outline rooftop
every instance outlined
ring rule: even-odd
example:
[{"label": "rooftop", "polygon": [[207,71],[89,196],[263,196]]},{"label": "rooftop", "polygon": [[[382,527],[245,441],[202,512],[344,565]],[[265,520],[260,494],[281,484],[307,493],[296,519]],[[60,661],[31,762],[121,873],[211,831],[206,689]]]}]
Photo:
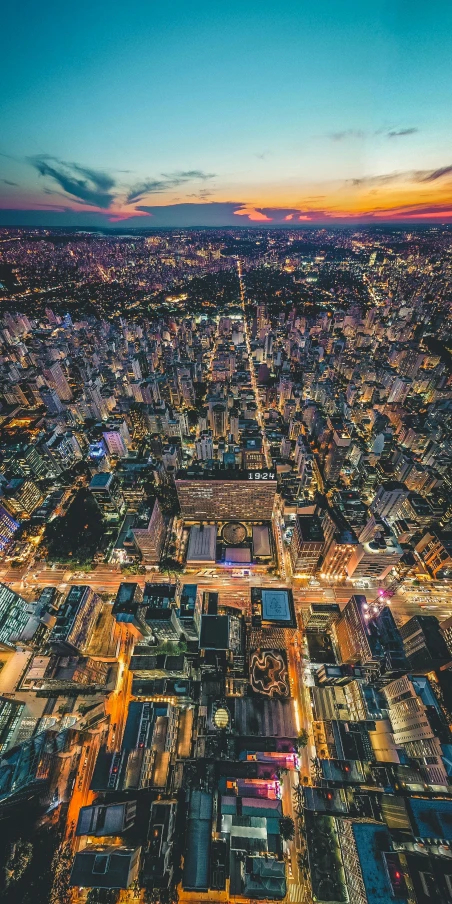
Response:
[{"label": "rooftop", "polygon": [[102,472],[97,474],[93,477],[89,486],[90,489],[102,489],[107,488],[112,480],[114,475],[111,473],[106,472]]}]

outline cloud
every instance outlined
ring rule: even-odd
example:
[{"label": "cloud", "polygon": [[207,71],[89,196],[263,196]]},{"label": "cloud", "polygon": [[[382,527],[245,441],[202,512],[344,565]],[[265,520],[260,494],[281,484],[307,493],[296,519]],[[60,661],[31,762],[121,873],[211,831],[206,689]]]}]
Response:
[{"label": "cloud", "polygon": [[368,176],[357,177],[352,179],[346,180],[346,184],[357,187],[368,186],[381,186],[393,183],[405,184],[414,183],[429,183],[434,182],[448,176],[452,175],[452,164],[441,167],[435,170],[405,171],[397,171],[390,173]]},{"label": "cloud", "polygon": [[299,220],[309,220],[317,218],[323,219],[330,215],[324,210],[320,210],[297,208],[269,207],[258,207],[248,204],[240,204],[234,212],[235,216],[247,217],[250,222],[266,222],[278,225],[289,222],[296,222]]},{"label": "cloud", "polygon": [[420,174],[417,181],[422,182],[433,182],[444,177],[452,174],[452,165],[448,165],[441,168],[432,171],[428,171]]},{"label": "cloud", "polygon": [[18,183],[16,182],[5,179],[1,179],[0,181],[4,184],[11,186],[13,186],[18,187]]},{"label": "cloud", "polygon": [[361,140],[378,136],[382,136],[391,139],[410,136],[420,131],[417,127],[400,128],[388,129],[386,126],[373,131],[369,131],[358,129],[347,129],[335,132],[329,133],[328,136],[332,141],[338,142],[351,139],[354,140]]},{"label": "cloud", "polygon": [[48,155],[42,155],[28,158],[28,162],[34,167],[41,176],[50,177],[69,195],[79,203],[107,210],[113,203],[115,196],[112,190],[116,184],[112,176],[105,172],[99,171],[74,163],[70,163]]},{"label": "cloud", "polygon": [[449,221],[452,217],[452,202],[425,203],[419,202],[420,203],[406,204],[390,208],[386,207],[377,208],[371,211],[365,212],[359,215],[359,218],[363,220],[397,220],[401,221],[408,220],[416,220],[439,217]]},{"label": "cloud", "polygon": [[187,197],[191,198],[195,198],[199,200],[207,200],[211,197],[212,193],[209,189],[201,189],[197,192],[194,192],[187,195]]},{"label": "cloud", "polygon": [[206,173],[200,170],[190,170],[188,171],[184,171],[176,172],[172,174],[161,174],[166,178],[170,179],[174,178],[179,179],[184,181],[197,180],[205,181],[214,178],[216,174],[210,173]]},{"label": "cloud", "polygon": [[144,199],[149,194],[159,194],[191,181],[206,181],[215,177],[215,174],[210,173],[206,173],[200,170],[191,170],[187,171],[179,171],[172,173],[162,173],[159,179],[145,180],[137,184],[129,190],[126,200],[126,203],[130,204],[137,203]]},{"label": "cloud", "polygon": [[391,139],[400,137],[404,137],[412,135],[418,133],[419,129],[415,127],[411,127],[409,128],[405,128],[396,130],[392,130],[387,132],[387,137]]},{"label": "cloud", "polygon": [[273,218],[269,216],[261,210],[253,207],[246,207],[234,211],[235,216],[246,216],[250,221],[255,222],[272,222]]},{"label": "cloud", "polygon": [[138,210],[146,213],[151,217],[153,226],[197,227],[210,226],[235,226],[239,225],[248,226],[267,226],[296,225],[302,222],[326,221],[331,219],[335,219],[335,215],[325,209],[269,207],[258,207],[246,202],[235,202],[231,201],[223,202],[210,201],[202,203],[187,202],[174,204],[150,206],[139,206]]},{"label": "cloud", "polygon": [[366,137],[366,132],[362,130],[350,129],[329,133],[328,137],[332,140],[337,142],[349,139],[362,139]]},{"label": "cloud", "polygon": [[[265,228],[294,227],[341,224],[348,225],[393,222],[452,221],[452,203],[443,202],[437,203],[422,202],[397,206],[386,206],[357,213],[324,209],[255,208],[245,202],[227,202],[181,203],[139,207],[136,212],[122,217],[126,229],[178,228],[229,227]],[[55,208],[47,209],[0,209],[0,226],[14,226],[52,228],[63,227],[115,229],[119,216],[113,217],[111,211],[98,211]],[[252,210],[263,214],[266,219],[250,218]]]},{"label": "cloud", "polygon": [[368,186],[388,185],[394,182],[407,181],[408,177],[412,178],[412,174],[400,172],[396,172],[392,173],[370,176],[357,177],[352,179],[346,180],[346,184],[350,184],[355,187]]}]

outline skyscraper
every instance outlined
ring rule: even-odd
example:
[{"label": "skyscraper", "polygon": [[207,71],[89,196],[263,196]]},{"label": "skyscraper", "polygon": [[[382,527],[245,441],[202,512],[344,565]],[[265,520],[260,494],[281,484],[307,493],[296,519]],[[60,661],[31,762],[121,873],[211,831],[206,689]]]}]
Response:
[{"label": "skyscraper", "polygon": [[20,720],[21,715],[25,707],[25,702],[10,699],[6,697],[0,696],[0,754],[4,753],[11,745],[14,740],[15,732]]},{"label": "skyscraper", "polygon": [[346,458],[351,442],[351,438],[345,429],[334,430],[333,436],[329,446],[325,461],[324,472],[325,480],[330,483],[334,483],[338,479]]},{"label": "skyscraper", "polygon": [[68,382],[60,364],[54,362],[48,369],[43,372],[50,388],[55,390],[58,397],[61,401],[70,401],[72,398],[72,393]]},{"label": "skyscraper", "polygon": [[4,507],[0,505],[0,553],[5,549],[19,527],[19,522],[13,518],[10,514]]},{"label": "skyscraper", "polygon": [[292,537],[290,548],[290,555],[294,572],[312,575],[316,572],[324,544],[324,536],[320,522],[317,516],[299,515],[296,520]]},{"label": "skyscraper", "polygon": [[25,599],[24,599],[4,584],[0,584],[0,643],[8,644],[18,639],[29,619],[30,613],[28,605]]},{"label": "skyscraper", "polygon": [[151,516],[147,528],[136,528],[132,530],[133,539],[137,548],[141,554],[143,563],[148,564],[158,564],[162,552],[166,531],[165,523],[158,500],[156,498],[150,501]]},{"label": "skyscraper", "polygon": [[380,610],[377,606],[375,611],[369,606],[364,595],[353,595],[338,618],[333,625],[333,630],[341,657],[344,662],[356,663],[386,672],[397,671],[407,667],[404,653],[402,640],[391,612],[387,606]]}]

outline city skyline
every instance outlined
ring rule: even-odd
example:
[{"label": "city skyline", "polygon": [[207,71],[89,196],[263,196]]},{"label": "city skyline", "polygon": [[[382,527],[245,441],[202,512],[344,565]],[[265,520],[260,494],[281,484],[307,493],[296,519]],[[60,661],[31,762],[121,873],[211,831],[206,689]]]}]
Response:
[{"label": "city skyline", "polygon": [[134,3],[124,16],[121,4],[91,8],[83,3],[69,13],[52,2],[41,9],[27,3],[21,19],[11,7],[5,11],[2,69],[3,107],[0,149],[0,225],[113,227],[119,223],[131,228],[225,226],[256,226],[397,222],[448,222],[452,219],[450,138],[452,129],[444,115],[450,101],[451,9],[439,0],[426,12],[422,4],[325,3],[313,12],[307,4],[288,4],[282,12],[275,3],[232,5],[220,10],[201,2],[192,10],[176,2],[168,13],[153,4]]},{"label": "city skyline", "polygon": [[0,893],[2,904],[241,904],[252,900],[288,903],[425,904],[428,899],[452,904],[452,430],[451,227],[259,228],[253,228],[129,231],[0,228],[0,820]]},{"label": "city skyline", "polygon": [[164,5],[151,0],[38,4],[25,0],[18,11],[9,3],[2,19],[0,175],[0,904],[395,904],[452,904],[452,127],[447,115],[452,91],[452,7],[443,1],[387,0],[260,1]]}]

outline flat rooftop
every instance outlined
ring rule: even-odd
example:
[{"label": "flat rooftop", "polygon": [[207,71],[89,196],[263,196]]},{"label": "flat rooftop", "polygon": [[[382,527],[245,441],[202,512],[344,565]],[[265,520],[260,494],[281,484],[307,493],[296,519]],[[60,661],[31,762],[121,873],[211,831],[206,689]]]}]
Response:
[{"label": "flat rooftop", "polygon": [[318,517],[314,515],[297,515],[297,522],[304,542],[324,542],[324,534]]},{"label": "flat rooftop", "polygon": [[265,621],[285,621],[290,622],[292,618],[290,607],[288,594],[286,590],[274,590],[271,589],[262,591],[262,616]]},{"label": "flat rooftop", "polygon": [[103,472],[101,473],[95,474],[90,483],[89,488],[92,489],[106,488],[109,484],[113,477],[113,474],[108,472]]},{"label": "flat rooftop", "polygon": [[251,553],[249,547],[227,547],[225,551],[225,564],[249,564],[251,561]]},{"label": "flat rooftop", "polygon": [[271,549],[269,528],[264,525],[257,525],[252,528],[253,550],[255,556],[262,556],[264,557],[271,556]]},{"label": "flat rooftop", "polygon": [[194,525],[190,531],[187,555],[187,562],[215,562],[216,558],[216,550],[217,530],[214,525]]},{"label": "flat rooftop", "polygon": [[203,615],[201,619],[200,648],[207,649],[224,650],[229,648],[229,616],[207,615]]}]

